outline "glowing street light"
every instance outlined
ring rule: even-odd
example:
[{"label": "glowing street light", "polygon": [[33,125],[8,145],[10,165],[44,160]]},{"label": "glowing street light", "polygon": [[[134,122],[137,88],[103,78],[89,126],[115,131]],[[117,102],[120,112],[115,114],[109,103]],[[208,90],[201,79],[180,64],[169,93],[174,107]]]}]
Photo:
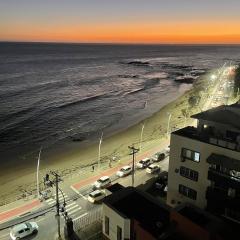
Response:
[{"label": "glowing street light", "polygon": [[214,74],[211,75],[211,80],[215,80],[217,76]]}]

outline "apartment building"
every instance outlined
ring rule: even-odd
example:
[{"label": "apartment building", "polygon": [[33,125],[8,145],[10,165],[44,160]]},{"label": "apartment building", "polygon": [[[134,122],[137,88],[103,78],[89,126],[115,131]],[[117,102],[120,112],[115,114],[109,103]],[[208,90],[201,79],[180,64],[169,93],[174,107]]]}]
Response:
[{"label": "apartment building", "polygon": [[240,105],[235,104],[227,106],[222,106],[191,116],[197,120],[197,127],[187,127],[179,130],[172,133],[170,144],[171,148],[169,161],[168,188],[167,203],[174,207],[183,202],[189,202],[200,208],[205,209],[215,214],[229,218],[236,221],[240,222],[240,129]]}]

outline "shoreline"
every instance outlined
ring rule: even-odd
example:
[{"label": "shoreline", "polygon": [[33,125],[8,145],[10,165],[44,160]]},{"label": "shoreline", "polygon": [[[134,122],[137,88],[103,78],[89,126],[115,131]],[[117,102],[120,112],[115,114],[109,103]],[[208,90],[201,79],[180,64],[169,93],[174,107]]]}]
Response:
[{"label": "shoreline", "polygon": [[[187,101],[189,96],[199,90],[197,90],[205,81],[209,74],[209,72],[194,83],[191,88],[183,93],[182,95],[165,105],[157,112],[136,124],[116,133],[105,138],[102,143],[101,150],[101,163],[103,166],[115,156],[123,162],[129,157],[128,146],[134,144],[139,147],[141,129],[144,122],[144,129],[142,141],[142,152],[148,151],[156,147],[164,140],[166,140],[166,129],[168,118],[167,112],[171,112],[172,116],[171,121],[171,128],[179,128],[183,126],[185,120],[182,114],[181,110],[186,108]],[[42,153],[40,167],[40,176],[44,176],[47,171],[52,170],[58,170],[60,174],[67,181],[69,177],[83,169],[90,168],[93,164],[97,165],[97,161],[96,157],[98,153],[98,141],[78,150],[76,147],[71,147],[67,150],[65,147],[61,152],[52,150],[50,154]],[[1,182],[0,205],[12,201],[9,199],[17,199],[25,192],[33,195],[36,190],[36,176],[35,163],[30,165],[22,164],[20,166],[14,165],[10,170],[1,172],[0,181]]]}]

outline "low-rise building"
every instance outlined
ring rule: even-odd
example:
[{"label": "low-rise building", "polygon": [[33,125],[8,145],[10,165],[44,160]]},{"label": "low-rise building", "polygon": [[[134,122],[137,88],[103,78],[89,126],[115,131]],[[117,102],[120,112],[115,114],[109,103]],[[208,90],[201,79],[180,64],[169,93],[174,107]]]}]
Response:
[{"label": "low-rise building", "polygon": [[166,205],[160,203],[149,195],[141,191],[131,187],[129,187],[124,189],[110,195],[104,200],[103,205],[103,233],[104,239],[118,240],[139,239],[155,239],[160,234],[164,233],[165,229],[169,226],[169,210],[170,208]]},{"label": "low-rise building", "polygon": [[103,203],[103,239],[120,240],[158,240],[162,239],[169,240],[179,240],[183,239],[188,240],[192,239],[197,240],[223,240],[231,238],[231,234],[221,220],[202,210],[189,204],[182,204],[175,209],[171,208],[164,203],[160,202],[148,194],[132,187],[128,187],[112,194],[107,197],[106,198]]}]

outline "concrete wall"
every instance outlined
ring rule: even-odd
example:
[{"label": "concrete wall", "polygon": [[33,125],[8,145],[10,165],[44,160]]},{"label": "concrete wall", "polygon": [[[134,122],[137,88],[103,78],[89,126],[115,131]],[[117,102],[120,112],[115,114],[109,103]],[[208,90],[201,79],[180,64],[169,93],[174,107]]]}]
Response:
[{"label": "concrete wall", "polygon": [[[116,240],[117,240],[117,226],[118,226],[122,228],[122,240],[125,240],[130,239],[130,219],[125,218],[120,215],[115,211],[107,206],[108,205],[103,204],[103,234],[107,239]],[[109,235],[106,235],[105,232],[105,217],[106,215],[109,219]]]},{"label": "concrete wall", "polygon": [[[224,155],[236,159],[240,159],[240,152],[239,152],[203,142],[186,137],[180,136],[173,133],[171,136],[171,140],[170,144],[171,148],[169,160],[168,186],[167,203],[172,206],[176,206],[178,201],[183,202],[189,202],[201,208],[205,208],[207,203],[205,196],[207,187],[210,185],[210,181],[207,180],[209,165],[205,160],[213,153]],[[184,148],[199,152],[200,154],[200,162],[196,162],[186,159],[183,163],[181,160],[181,154],[182,148]],[[183,166],[189,168],[198,172],[198,181],[196,182],[190,179],[184,177],[180,175],[180,172],[176,173],[175,171],[176,169],[180,170],[180,166]],[[184,196],[178,192],[179,184],[189,187],[197,191],[197,199],[193,200],[189,198]],[[175,200],[175,204],[170,203],[173,200]]]}]

